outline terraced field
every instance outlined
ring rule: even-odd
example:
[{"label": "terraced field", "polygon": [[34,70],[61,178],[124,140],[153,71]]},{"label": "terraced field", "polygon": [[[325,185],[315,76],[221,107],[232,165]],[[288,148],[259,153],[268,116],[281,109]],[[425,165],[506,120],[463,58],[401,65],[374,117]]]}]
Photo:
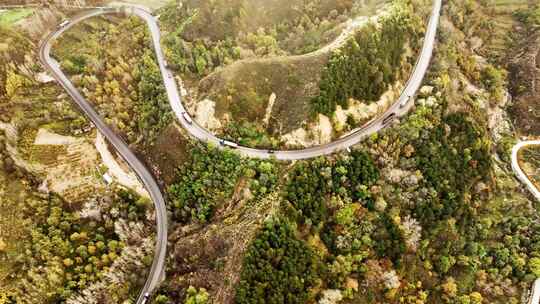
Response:
[{"label": "terraced field", "polygon": [[533,2],[529,0],[489,0],[488,5],[491,9],[491,19],[492,21],[490,25],[492,27],[490,40],[486,46],[485,52],[489,54],[498,54],[494,57],[501,59],[505,55],[508,48],[513,42],[513,35],[517,32],[513,29],[518,25],[516,18],[514,17],[514,13],[520,10],[526,9]]},{"label": "terraced field", "polygon": [[[83,201],[96,192],[103,190],[104,184],[98,170],[100,163],[99,155],[92,144],[90,140],[86,139],[59,135],[44,129],[36,130],[27,129],[20,134],[20,139],[17,146],[17,154],[21,155],[20,161],[24,163],[25,167],[32,168],[33,173],[41,177],[45,182],[46,188],[58,194],[66,200],[75,203]],[[57,142],[53,139],[61,139],[62,141]],[[51,139],[52,136],[56,137]]]}]

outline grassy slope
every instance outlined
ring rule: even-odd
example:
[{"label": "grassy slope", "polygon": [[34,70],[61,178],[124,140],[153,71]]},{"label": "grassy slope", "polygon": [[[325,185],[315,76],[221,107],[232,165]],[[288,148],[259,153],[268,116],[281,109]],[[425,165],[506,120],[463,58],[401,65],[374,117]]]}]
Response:
[{"label": "grassy slope", "polygon": [[[239,122],[243,120],[253,125],[250,130],[263,137],[273,134],[287,133],[300,127],[303,121],[307,120],[309,112],[309,98],[315,94],[321,70],[327,59],[326,54],[310,57],[286,57],[287,55],[304,54],[315,50],[333,41],[343,28],[340,24],[352,16],[372,15],[385,0],[370,0],[361,5],[356,3],[353,9],[336,18],[332,10],[336,9],[340,12],[351,5],[352,1],[334,1],[322,0],[313,2],[276,0],[268,1],[253,0],[245,1],[231,1],[224,7],[224,1],[209,2],[192,0],[183,6],[198,8],[198,13],[191,23],[186,24],[180,36],[188,43],[203,42],[207,49],[212,49],[208,45],[225,38],[234,40],[232,44],[242,48],[240,61],[232,64],[226,63],[224,68],[216,71],[199,83],[200,76],[205,76],[214,69],[207,69],[200,75],[185,73],[181,75],[189,88],[197,87],[196,102],[208,97],[216,102],[216,117],[221,120],[223,126],[227,127],[227,115],[232,121]],[[181,26],[170,26],[181,17],[171,17],[174,7],[167,7],[161,19],[163,26],[171,32]],[[267,109],[269,98],[273,92],[277,95],[268,128],[262,126],[261,122]],[[257,44],[271,43],[272,39],[276,40],[268,53],[258,53],[265,48]],[[255,47],[246,36],[255,35]],[[174,56],[168,61],[175,63]],[[232,136],[226,132],[221,135]],[[240,9],[242,2],[244,7]],[[207,57],[201,56],[207,61]]]},{"label": "grassy slope", "polygon": [[[207,96],[216,102],[216,116],[223,120],[224,116],[229,115],[235,121],[245,120],[260,126],[268,105],[270,94],[275,93],[277,98],[272,110],[269,126],[265,131],[270,134],[284,134],[301,127],[302,123],[309,120],[310,112],[310,100],[317,92],[317,85],[320,80],[322,70],[328,59],[330,53],[313,56],[303,56],[277,57],[265,59],[253,59],[238,62],[216,72],[201,81],[199,90],[201,97]],[[373,14],[373,9],[378,6],[380,2],[370,2],[370,6],[364,7],[363,14]]]},{"label": "grassy slope", "polygon": [[27,17],[33,13],[33,9],[12,9],[2,12],[0,12],[0,26],[9,26]]},{"label": "grassy slope", "polygon": [[540,29],[538,26],[540,22],[540,7],[538,1],[529,1],[528,6],[524,4],[519,6],[519,10],[515,10],[516,19],[519,19],[520,23],[515,22],[520,26],[516,28],[515,26],[511,36],[513,40],[505,57],[509,72],[509,79],[511,84],[510,91],[513,96],[513,102],[511,106],[510,113],[515,122],[517,132],[523,135],[531,135],[536,136],[540,135],[540,103],[538,103],[540,96],[540,90],[538,90],[540,83]]},{"label": "grassy slope", "polygon": [[527,8],[529,0],[489,0],[487,7],[491,9],[491,14],[493,19],[496,20],[493,24],[493,31],[485,51],[493,58],[497,58],[504,57],[508,48],[512,43],[512,34],[516,25],[518,24],[513,16],[513,13],[521,9]]},{"label": "grassy slope", "polygon": [[16,179],[9,179],[6,173],[0,170],[0,207],[2,211],[0,214],[0,240],[5,243],[6,248],[0,252],[0,285],[0,289],[8,290],[12,288],[12,284],[17,283],[10,277],[17,269],[17,260],[20,255],[24,255],[26,248],[30,246],[30,233],[34,223],[28,218],[21,217],[20,212],[24,207],[25,200],[29,197],[28,186],[24,184],[22,180]]},{"label": "grassy slope", "polygon": [[310,97],[316,93],[316,84],[320,79],[320,72],[327,59],[327,55],[320,56],[281,58],[262,60],[256,60],[236,63],[217,73],[212,75],[201,82],[201,91],[206,91],[210,98],[216,101],[216,115],[221,118],[227,114],[231,114],[233,120],[238,121],[244,120],[260,124],[265,115],[271,93],[278,95],[272,110],[271,128],[278,133],[287,133],[301,126],[302,122],[308,119],[310,112]]}]

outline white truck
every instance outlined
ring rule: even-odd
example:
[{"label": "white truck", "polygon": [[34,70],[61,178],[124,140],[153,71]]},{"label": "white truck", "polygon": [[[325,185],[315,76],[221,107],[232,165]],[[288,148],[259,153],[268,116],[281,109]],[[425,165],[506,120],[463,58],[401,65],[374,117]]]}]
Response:
[{"label": "white truck", "polygon": [[232,149],[236,149],[240,146],[238,144],[233,142],[221,139],[220,142],[220,143],[222,146],[226,146],[232,148]]},{"label": "white truck", "polygon": [[140,303],[144,304],[147,304],[149,300],[150,296],[150,295],[148,292],[144,294],[143,301]]},{"label": "white truck", "polygon": [[182,112],[182,116],[186,121],[188,124],[192,124],[193,122],[191,118],[187,112]]},{"label": "white truck", "polygon": [[69,21],[71,20],[67,19],[63,21],[62,21],[59,26],[61,28],[65,27],[66,26],[71,22]]},{"label": "white truck", "polygon": [[402,108],[406,106],[408,104],[412,97],[411,96],[407,96],[407,98],[402,101],[400,105],[400,108]]}]

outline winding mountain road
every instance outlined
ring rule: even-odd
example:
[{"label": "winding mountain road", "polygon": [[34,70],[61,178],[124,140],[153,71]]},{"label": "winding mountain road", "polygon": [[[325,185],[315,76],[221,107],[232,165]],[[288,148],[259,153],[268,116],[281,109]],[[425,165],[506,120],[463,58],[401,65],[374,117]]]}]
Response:
[{"label": "winding mountain road", "polygon": [[[58,38],[61,34],[77,23],[83,20],[91,17],[109,13],[117,13],[121,9],[113,8],[103,8],[90,10],[74,17],[69,24],[48,35],[44,40],[40,47],[39,54],[40,60],[44,66],[62,86],[84,113],[92,122],[96,127],[108,140],[138,176],[149,193],[151,199],[155,205],[157,229],[156,230],[156,240],[154,258],[146,281],[137,300],[138,304],[147,303],[146,294],[152,292],[159,284],[164,276],[166,247],[167,247],[167,214],[165,201],[158,184],[151,173],[129,148],[128,144],[111,129],[102,119],[92,106],[79,92],[65,74],[61,71],[60,66],[57,61],[50,57],[51,46],[51,42]],[[152,15],[143,9],[137,8],[130,11],[147,21],[148,24],[156,30],[158,30],[156,21]],[[160,47],[159,43],[154,46]]]},{"label": "winding mountain road", "polygon": [[528,146],[536,145],[540,145],[540,140],[533,140],[529,141],[524,141],[520,142],[513,147],[511,159],[512,163],[512,168],[514,172],[517,177],[527,188],[535,198],[536,200],[540,202],[540,193],[539,189],[535,186],[525,173],[524,173],[519,164],[519,160],[518,156],[521,149]]},{"label": "winding mountain road", "polygon": [[[42,64],[62,86],[84,113],[93,123],[99,131],[103,134],[139,177],[148,191],[156,209],[157,232],[154,259],[146,282],[137,300],[137,304],[142,304],[147,302],[146,294],[152,292],[159,284],[164,275],[165,257],[167,242],[167,213],[164,199],[159,187],[151,173],[129,148],[127,144],[107,126],[91,104],[82,96],[69,79],[61,70],[59,63],[50,56],[52,42],[74,25],[86,19],[96,16],[105,14],[124,13],[138,16],[146,22],[149,28],[157,61],[160,69],[170,105],[178,121],[194,138],[224,148],[223,141],[193,121],[189,121],[183,116],[186,110],[183,104],[172,72],[167,68],[164,55],[160,45],[160,32],[157,20],[148,10],[140,6],[124,6],[115,8],[110,7],[98,8],[86,11],[72,18],[68,24],[55,30],[44,39],[40,47],[39,54]],[[435,43],[442,3],[442,0],[434,0],[431,14],[424,39],[423,46],[412,74],[397,101],[382,115],[356,131],[331,143],[301,150],[279,151],[272,151],[256,149],[241,146],[235,147],[238,153],[247,157],[266,158],[272,157],[282,160],[295,160],[312,158],[337,152],[348,148],[358,143],[367,137],[389,126],[394,120],[407,114],[413,105],[412,98],[420,87],[429,66]]]},{"label": "winding mountain road", "polygon": [[[526,174],[524,173],[519,164],[519,152],[522,148],[533,145],[540,145],[540,140],[532,140],[528,141],[522,141],[513,146],[511,160],[511,166],[514,173],[518,179],[522,182],[535,198],[536,200],[540,202],[540,193],[539,189],[535,186]],[[540,304],[540,278],[537,278],[533,284],[531,288],[531,292],[527,304]]]},{"label": "winding mountain road", "polygon": [[[371,135],[389,126],[391,121],[402,116],[406,115],[413,105],[412,98],[416,93],[420,87],[429,66],[436,40],[436,36],[442,4],[442,0],[434,0],[431,14],[424,39],[423,46],[411,76],[405,86],[396,102],[379,117],[356,131],[331,143],[298,150],[271,151],[239,146],[235,148],[239,153],[248,157],[263,158],[268,158],[273,157],[280,160],[296,160],[313,158],[319,156],[332,154],[338,151],[344,150],[360,142]],[[183,105],[177,89],[175,80],[171,77],[165,81],[165,86],[169,97],[169,101],[177,119],[186,130],[194,137],[204,142],[211,143],[217,146],[223,147],[221,139],[199,125],[195,121],[191,122],[186,120],[182,115],[187,111]],[[159,33],[151,33],[154,37],[159,36]],[[165,73],[171,73],[171,71],[161,69]]]}]

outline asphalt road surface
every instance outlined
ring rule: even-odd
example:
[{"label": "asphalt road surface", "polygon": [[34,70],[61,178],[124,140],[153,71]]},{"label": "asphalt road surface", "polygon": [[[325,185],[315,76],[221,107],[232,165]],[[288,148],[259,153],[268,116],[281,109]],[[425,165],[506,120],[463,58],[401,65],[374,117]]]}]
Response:
[{"label": "asphalt road surface", "polygon": [[[520,166],[518,156],[520,150],[525,147],[533,145],[540,145],[540,140],[531,140],[529,141],[522,141],[516,144],[512,149],[511,162],[512,169],[517,177],[527,188],[535,198],[536,200],[540,202],[540,192],[537,188],[523,171]],[[532,286],[530,295],[527,304],[540,304],[540,278],[535,280]]]},{"label": "asphalt road surface", "polygon": [[537,200],[540,202],[540,191],[536,187],[530,180],[526,174],[524,173],[519,164],[518,157],[519,150],[527,146],[536,145],[540,145],[540,140],[532,140],[530,141],[524,141],[520,142],[513,147],[511,160],[512,162],[512,168],[515,174],[518,178],[527,188],[535,198]]},{"label": "asphalt road surface", "polygon": [[[167,216],[165,202],[158,185],[151,173],[129,148],[127,144],[107,126],[89,102],[81,95],[68,78],[61,70],[59,65],[50,55],[52,42],[72,26],[86,19],[99,15],[117,13],[121,12],[138,16],[146,22],[152,37],[153,46],[171,107],[181,125],[194,137],[201,141],[213,144],[222,148],[226,147],[220,139],[207,130],[198,125],[195,121],[187,120],[183,114],[187,112],[183,104],[172,72],[167,68],[163,52],[160,45],[160,32],[157,20],[148,10],[140,6],[124,6],[119,8],[99,8],[86,11],[72,18],[68,24],[59,28],[45,38],[40,48],[40,59],[44,66],[69,94],[75,102],[137,174],[147,189],[155,206],[156,212],[157,232],[154,259],[146,282],[138,298],[137,303],[141,304],[146,302],[145,293],[151,293],[160,282],[164,272],[166,247],[167,243]],[[272,157],[283,160],[295,160],[313,158],[318,156],[331,154],[348,148],[358,143],[367,137],[389,126],[395,120],[407,114],[413,105],[413,97],[421,85],[430,63],[435,43],[441,8],[442,0],[434,0],[432,11],[424,39],[423,46],[412,74],[397,101],[382,115],[356,131],[331,143],[300,150],[280,151],[270,151],[238,146],[232,147],[239,153],[247,157],[268,158]]]},{"label": "asphalt road surface", "polygon": [[[263,158],[267,158],[274,157],[281,160],[292,160],[307,159],[335,153],[339,151],[344,150],[358,143],[373,134],[391,125],[392,121],[407,114],[413,105],[412,98],[420,87],[429,66],[436,40],[436,36],[442,3],[442,0],[434,0],[432,11],[424,39],[423,46],[411,76],[397,101],[382,115],[356,131],[331,143],[300,150],[276,151],[263,150],[239,146],[235,148],[240,154],[250,157]],[[187,131],[194,137],[204,142],[212,143],[219,147],[223,147],[220,139],[207,130],[200,126],[195,121],[189,122],[183,117],[183,113],[187,112],[182,103],[177,89],[175,80],[173,78],[165,77],[165,85],[171,106],[178,120]],[[162,60],[163,56],[161,52],[158,52],[158,58],[162,72],[167,75],[171,73],[166,67],[164,68]],[[155,41],[159,41],[159,31],[156,25],[156,32],[152,31],[152,35]]]},{"label": "asphalt road surface", "polygon": [[531,290],[527,304],[539,304],[540,302],[540,279],[536,279],[533,284]]},{"label": "asphalt road surface", "polygon": [[[75,102],[96,127],[108,140],[134,171],[145,186],[155,206],[157,227],[154,258],[145,284],[136,302],[140,304],[147,302],[145,298],[145,293],[151,293],[160,283],[164,273],[166,248],[167,244],[167,213],[164,198],[156,181],[151,173],[129,148],[127,144],[106,125],[100,116],[79,92],[61,70],[59,64],[50,55],[51,43],[65,31],[75,24],[85,19],[107,13],[115,13],[119,10],[107,8],[87,11],[73,18],[68,25],[58,29],[45,38],[40,47],[39,54],[41,62],[52,75],[63,87],[69,94]],[[145,20],[156,29],[158,28],[153,16],[141,9],[135,9],[132,11]]]}]

